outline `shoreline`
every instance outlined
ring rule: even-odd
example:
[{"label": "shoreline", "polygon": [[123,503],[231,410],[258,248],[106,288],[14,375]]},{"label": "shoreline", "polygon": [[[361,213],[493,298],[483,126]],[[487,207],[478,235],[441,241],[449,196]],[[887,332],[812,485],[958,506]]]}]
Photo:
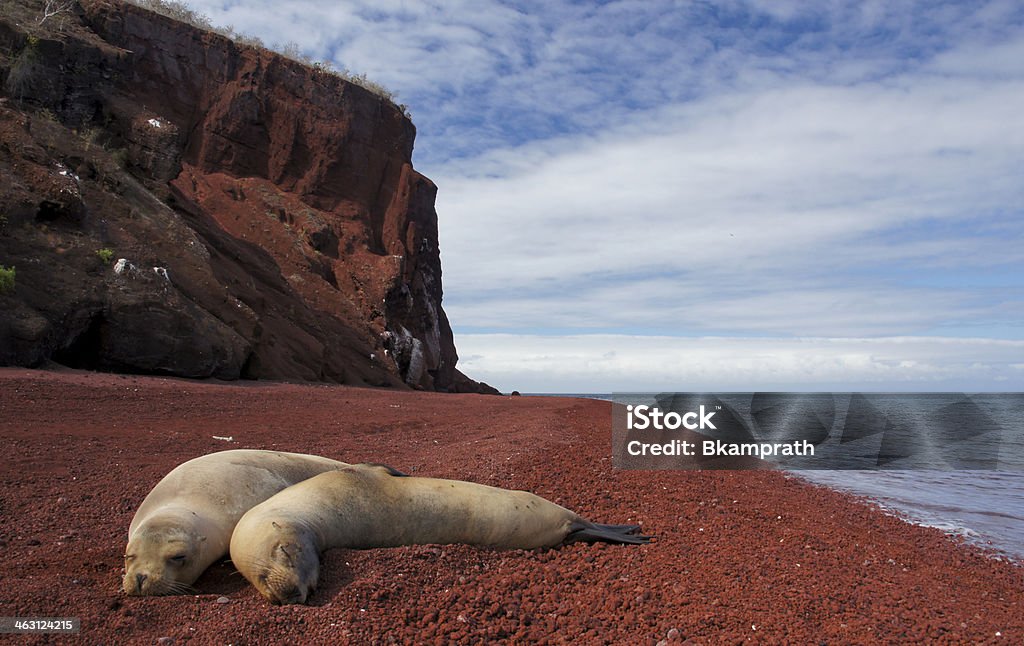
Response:
[{"label": "shoreline", "polygon": [[[987,554],[992,558],[1024,566],[1024,548],[1013,524],[986,524],[987,516],[1009,518],[1018,511],[1012,508],[1013,500],[982,498],[987,504],[964,507],[964,501],[969,494],[961,488],[967,483],[976,487],[979,477],[996,478],[1020,478],[1020,472],[1000,471],[987,472],[955,471],[920,472],[882,471],[868,487],[861,479],[864,474],[873,472],[851,471],[792,471],[798,476],[810,483],[848,494],[878,508],[883,513],[899,518],[909,524],[937,529],[956,541],[961,541]],[[958,498],[950,501],[938,511],[928,509],[929,503],[914,497],[921,490],[908,488],[913,487],[927,489],[930,499],[940,496]],[[851,474],[857,481],[838,482],[836,478],[840,474]],[[956,488],[950,490],[949,478],[961,476],[965,476],[965,482],[956,481]],[[912,481],[902,480],[907,472],[912,474]],[[971,491],[980,498],[984,491]],[[1015,492],[1020,484],[1016,482],[1011,484]],[[895,485],[892,477],[901,479]],[[1007,489],[999,489],[1000,494],[1005,494]]]},{"label": "shoreline", "polygon": [[[1,616],[80,616],[82,642],[189,640],[199,643],[272,643],[291,638],[380,643],[428,643],[545,639],[598,643],[719,642],[729,640],[863,642],[928,640],[953,642],[1024,641],[1024,566],[994,559],[987,551],[886,513],[876,504],[778,471],[638,472],[611,469],[609,403],[602,400],[448,394],[366,389],[322,384],[199,382],[160,377],[0,368],[0,438],[9,449],[1,501],[10,523],[0,533],[7,555],[0,572],[7,594],[0,607]],[[197,595],[129,599],[119,592],[122,551],[130,518],[149,489],[176,464],[200,454],[231,448],[262,448],[320,454],[350,462],[381,461],[414,475],[454,478],[531,491],[602,523],[640,523],[658,542],[640,547],[576,545],[559,550],[499,552],[462,546],[422,546],[370,551],[334,550],[325,555],[321,587],[307,607],[270,607],[225,563],[215,565],[196,583]]]}]

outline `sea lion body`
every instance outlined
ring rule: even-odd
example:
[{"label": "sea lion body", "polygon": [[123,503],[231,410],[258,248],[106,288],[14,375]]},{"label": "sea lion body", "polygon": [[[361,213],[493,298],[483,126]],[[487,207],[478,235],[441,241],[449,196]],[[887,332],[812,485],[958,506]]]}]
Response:
[{"label": "sea lion body", "polygon": [[240,518],[251,508],[290,486],[326,471],[347,467],[345,463],[317,456],[271,451],[241,449],[208,454],[183,463],[166,475],[147,495],[131,522],[125,556],[124,591],[130,595],[157,595],[185,592],[209,565],[227,554],[232,531]]},{"label": "sea lion body", "polygon": [[470,482],[416,477],[396,477],[387,468],[376,465],[355,465],[316,476],[283,491],[248,511],[237,524],[231,540],[230,551],[234,565],[262,594],[274,603],[303,603],[317,584],[321,552],[338,547],[361,549],[409,545],[460,543],[504,549],[527,549],[551,547],[574,541],[644,543],[649,539],[634,533],[639,526],[594,525],[567,509],[528,492],[506,490]]}]

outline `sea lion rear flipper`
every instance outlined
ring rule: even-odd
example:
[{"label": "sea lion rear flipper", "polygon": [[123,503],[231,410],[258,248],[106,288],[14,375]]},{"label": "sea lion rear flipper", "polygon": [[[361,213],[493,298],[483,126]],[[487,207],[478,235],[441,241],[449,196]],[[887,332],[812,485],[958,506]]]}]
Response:
[{"label": "sea lion rear flipper", "polygon": [[570,531],[561,543],[566,544],[581,542],[591,543],[604,542],[615,544],[645,544],[650,542],[652,537],[636,533],[640,530],[640,525],[616,525],[591,523],[587,521],[574,521],[570,526]]}]

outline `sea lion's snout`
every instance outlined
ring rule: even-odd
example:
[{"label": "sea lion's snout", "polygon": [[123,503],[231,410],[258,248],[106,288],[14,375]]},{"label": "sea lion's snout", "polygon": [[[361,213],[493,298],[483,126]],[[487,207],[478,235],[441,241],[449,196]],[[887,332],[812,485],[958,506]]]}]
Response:
[{"label": "sea lion's snout", "polygon": [[[137,575],[133,576],[130,572],[124,576],[122,588],[127,595],[134,596],[138,596],[142,595],[142,589],[145,579],[145,575]],[[138,578],[141,576],[141,580]]]},{"label": "sea lion's snout", "polygon": [[150,576],[148,572],[141,572],[136,568],[129,568],[124,578],[122,587],[125,593],[130,596],[144,596],[154,594],[153,590],[154,580]]},{"label": "sea lion's snout", "polygon": [[301,604],[305,602],[307,598],[307,593],[302,590],[299,586],[295,586],[288,589],[271,591],[270,602],[275,605],[282,605]]},{"label": "sea lion's snout", "polygon": [[163,594],[165,593],[163,588],[168,587],[161,584],[162,578],[159,574],[154,576],[151,571],[140,571],[138,567],[128,569],[124,578],[122,587],[125,593],[130,596],[146,596]]},{"label": "sea lion's snout", "polygon": [[297,580],[294,576],[294,572],[287,571],[280,568],[273,568],[260,574],[254,583],[258,591],[274,605],[304,604],[314,587]]}]

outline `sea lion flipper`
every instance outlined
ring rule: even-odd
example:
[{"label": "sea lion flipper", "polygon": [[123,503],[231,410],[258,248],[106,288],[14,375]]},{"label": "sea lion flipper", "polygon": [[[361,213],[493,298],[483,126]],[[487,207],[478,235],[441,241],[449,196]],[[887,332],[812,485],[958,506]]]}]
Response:
[{"label": "sea lion flipper", "polygon": [[410,477],[409,474],[402,472],[395,468],[385,464],[379,463],[363,463],[364,466],[379,467],[385,469],[388,473],[390,475],[394,477]]},{"label": "sea lion flipper", "polygon": [[603,542],[615,544],[645,544],[650,542],[652,537],[636,533],[641,529],[639,525],[616,525],[591,523],[587,521],[574,521],[570,526],[570,530],[563,541],[563,545],[578,542],[588,543]]}]

